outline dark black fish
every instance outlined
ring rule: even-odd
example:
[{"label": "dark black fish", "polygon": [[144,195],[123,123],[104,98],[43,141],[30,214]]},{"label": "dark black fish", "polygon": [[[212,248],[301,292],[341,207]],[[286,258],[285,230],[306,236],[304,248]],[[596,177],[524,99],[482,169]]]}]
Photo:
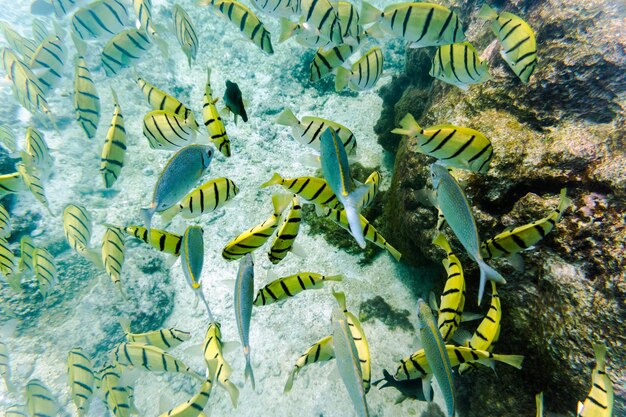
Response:
[{"label": "dark black fish", "polygon": [[[423,393],[421,380],[414,380],[398,381],[385,369],[383,369],[384,378],[374,382],[373,385],[378,386],[379,382],[386,381],[379,389],[390,387],[396,388],[402,395],[396,403],[399,403],[403,401],[407,398],[411,398],[420,401],[427,401],[425,398]],[[434,393],[431,389],[429,402],[433,400]]]},{"label": "dark black fish", "polygon": [[235,124],[237,120],[237,116],[241,116],[244,122],[248,121],[246,110],[245,110],[241,91],[236,83],[226,80],[226,90],[223,98],[226,108],[232,112],[235,116]]}]

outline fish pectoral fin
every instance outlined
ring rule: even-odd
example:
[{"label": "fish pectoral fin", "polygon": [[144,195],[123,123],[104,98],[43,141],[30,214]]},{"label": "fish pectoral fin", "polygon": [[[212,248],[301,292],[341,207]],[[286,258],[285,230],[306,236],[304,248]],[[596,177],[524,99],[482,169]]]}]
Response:
[{"label": "fish pectoral fin", "polygon": [[525,268],[525,265],[524,260],[520,253],[515,253],[510,255],[506,258],[514,269],[518,272],[523,272]]},{"label": "fish pectoral fin", "polygon": [[430,292],[429,299],[430,308],[435,312],[436,312],[440,309],[439,308],[434,292]]},{"label": "fish pectoral fin", "polygon": [[203,347],[201,343],[197,343],[189,346],[184,350],[184,353],[189,356],[196,358],[203,358],[204,356]]},{"label": "fish pectoral fin", "polygon": [[472,321],[476,320],[481,319],[485,316],[479,313],[463,312],[461,316],[461,321],[463,322]]},{"label": "fish pectoral fin", "polygon": [[[429,375],[423,378],[422,379],[422,391],[425,399],[431,399],[430,401],[432,401],[432,393],[431,381],[432,375]],[[419,393],[418,396],[419,398]]]},{"label": "fish pectoral fin", "polygon": [[240,343],[236,341],[231,341],[227,342],[222,343],[222,352],[223,354],[227,354],[236,350],[240,349]]}]

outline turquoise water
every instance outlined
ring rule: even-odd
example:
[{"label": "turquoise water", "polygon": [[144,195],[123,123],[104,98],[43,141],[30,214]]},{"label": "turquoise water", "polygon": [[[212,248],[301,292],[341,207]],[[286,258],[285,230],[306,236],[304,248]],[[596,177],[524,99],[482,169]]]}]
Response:
[{"label": "turquoise water", "polygon": [[[62,213],[67,204],[81,205],[91,214],[93,229],[89,246],[99,248],[107,226],[145,225],[139,210],[150,205],[154,185],[173,151],[151,149],[143,132],[144,115],[151,110],[135,80],[138,75],[192,108],[200,125],[196,143],[209,144],[206,130],[201,122],[207,67],[211,68],[211,86],[231,141],[232,156],[226,158],[213,147],[213,160],[199,184],[222,176],[231,179],[240,188],[237,196],[214,212],[190,220],[177,216],[168,226],[156,215],[151,226],[182,235],[189,225],[198,225],[204,229],[204,260],[200,287],[221,327],[223,341],[228,342],[223,355],[234,370],[230,378],[241,392],[235,409],[225,389],[215,385],[205,411],[207,416],[352,416],[355,409],[333,360],[301,370],[290,393],[283,394],[285,382],[299,356],[312,344],[333,332],[330,315],[337,304],[331,291],[345,292],[348,310],[360,317],[371,355],[372,381],[382,378],[384,368],[394,375],[400,360],[420,349],[416,299],[443,289],[445,274],[436,265],[411,265],[406,261],[397,262],[387,251],[359,251],[347,232],[327,220],[322,227],[310,204],[296,240],[303,254],[290,254],[275,267],[266,256],[270,243],[255,251],[255,290],[267,284],[273,275],[283,277],[306,271],[329,275],[343,274],[342,282],[327,282],[320,291],[307,291],[283,303],[254,308],[249,334],[256,389],[244,378],[245,364],[234,312],[235,283],[239,262],[229,262],[220,255],[225,245],[238,234],[266,220],[272,213],[272,194],[285,191],[278,187],[260,188],[276,172],[287,178],[322,176],[315,153],[292,137],[290,128],[276,124],[276,117],[287,107],[299,118],[308,115],[329,119],[350,128],[359,143],[349,162],[362,164],[367,175],[377,169],[382,177],[380,188],[386,192],[392,185],[395,155],[379,144],[374,128],[384,107],[379,91],[405,70],[405,42],[399,39],[373,40],[383,49],[384,70],[374,89],[335,92],[333,74],[316,83],[309,82],[309,65],[315,53],[291,39],[278,44],[281,27],[278,17],[257,12],[272,37],[275,54],[266,55],[210,6],[202,7],[190,1],[179,2],[192,19],[198,38],[198,53],[190,66],[175,36],[171,1],[154,0],[152,12],[160,40],[168,45],[166,53],[155,43],[136,62],[112,76],[107,76],[99,54],[111,35],[88,41],[85,57],[100,98],[101,114],[95,137],[89,140],[76,121],[73,107],[75,47],[70,37],[72,10],[64,19],[42,14],[36,17],[51,31],[61,27],[68,54],[58,85],[45,95],[58,129],[40,111],[32,115],[15,100],[10,79],[0,82],[0,122],[10,127],[22,147],[26,129],[33,125],[43,133],[54,160],[50,175],[41,175],[50,212],[27,189],[1,198],[11,217],[10,247],[19,260],[21,237],[30,235],[35,245],[51,252],[59,276],[44,300],[33,275],[25,272],[18,292],[1,280],[0,341],[7,345],[13,390],[0,389],[0,409],[27,402],[24,388],[30,380],[40,379],[53,395],[56,410],[48,415],[78,415],[66,380],[67,352],[79,346],[91,357],[96,371],[112,360],[110,352],[126,339],[118,319],[128,317],[133,333],[174,327],[191,333],[190,339],[170,352],[203,377],[207,371],[201,347],[209,321],[204,307],[186,281],[181,261],[130,237],[126,238],[126,254],[121,275],[124,298],[103,269],[81,256],[66,241]],[[129,373],[123,382],[134,387],[134,402],[140,416],[157,416],[197,394],[200,382],[184,374],[142,371]],[[112,188],[105,189],[100,172],[101,153],[114,108],[111,89],[115,89],[124,119],[127,149],[123,169]],[[434,405],[410,399],[397,403],[398,391],[373,387],[366,397],[371,416],[444,415],[447,406],[436,382]],[[0,10],[0,17],[25,37],[33,37],[31,4],[24,0]],[[235,81],[241,90],[250,121],[234,123],[232,116],[223,111],[226,80]],[[85,416],[109,416],[103,393],[96,391]],[[474,313],[478,271],[472,270],[466,310]],[[17,155],[6,149],[2,152],[2,174],[14,172]],[[497,374],[480,373],[471,383],[498,386]],[[467,38],[486,36],[486,25],[466,27]],[[402,237],[390,234],[379,218],[377,228],[395,246]],[[472,3],[457,9],[462,20],[480,8]],[[574,414],[577,400],[584,401],[584,394],[557,408]],[[579,371],[590,382],[593,357]],[[453,246],[466,265],[472,264],[460,244]],[[534,403],[526,400],[523,415],[535,415]],[[130,28],[136,20],[131,4],[127,4]],[[456,415],[466,415],[467,392]],[[380,304],[382,311],[368,315],[366,307]],[[537,371],[532,362],[515,372]],[[384,8],[391,1],[374,1],[375,7]],[[521,348],[505,354],[526,354]],[[477,322],[465,327],[471,334]],[[372,300],[381,296],[385,303]]]}]

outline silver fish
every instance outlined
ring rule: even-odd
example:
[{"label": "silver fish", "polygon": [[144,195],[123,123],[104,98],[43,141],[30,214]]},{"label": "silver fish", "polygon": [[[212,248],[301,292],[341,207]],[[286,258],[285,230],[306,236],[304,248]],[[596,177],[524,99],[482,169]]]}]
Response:
[{"label": "silver fish", "polygon": [[327,128],[322,135],[320,143],[320,152],[322,172],[328,184],[338,199],[344,206],[348,221],[351,233],[361,248],[366,246],[363,229],[359,216],[363,199],[369,190],[368,186],[364,185],[357,187],[354,182],[351,176],[346,151],[343,143],[336,133],[332,128]]},{"label": "silver fish", "polygon": [[196,182],[203,174],[210,164],[213,155],[213,151],[208,145],[188,145],[177,152],[167,163],[159,177],[155,186],[151,205],[147,208],[142,208],[142,212],[149,234],[151,227],[151,221],[154,213],[164,211],[179,201],[192,189]]},{"label": "silver fish", "polygon": [[485,263],[480,252],[481,241],[479,237],[477,227],[468,201],[462,189],[458,183],[451,175],[445,166],[433,163],[430,168],[433,186],[436,191],[436,199],[438,207],[444,215],[446,221],[454,233],[468,253],[478,264],[480,269],[480,284],[478,296],[478,304],[480,305],[484,291],[485,284],[487,279],[503,284],[506,283],[505,279],[494,269]]},{"label": "silver fish", "polygon": [[255,382],[250,360],[249,331],[253,305],[254,293],[254,263],[251,255],[247,254],[241,259],[235,286],[234,305],[237,325],[241,341],[246,362],[245,373],[246,378],[250,378],[253,390],[255,389]]},{"label": "silver fish", "polygon": [[211,311],[202,290],[200,281],[204,260],[204,252],[203,229],[198,226],[189,226],[186,230],[183,236],[180,253],[181,261],[183,272],[191,288],[203,302],[207,310],[210,322],[214,321]]}]

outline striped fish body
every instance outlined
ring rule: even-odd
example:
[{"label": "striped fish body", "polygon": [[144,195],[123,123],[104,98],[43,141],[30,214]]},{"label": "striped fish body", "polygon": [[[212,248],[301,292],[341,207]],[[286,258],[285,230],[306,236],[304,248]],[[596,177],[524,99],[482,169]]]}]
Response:
[{"label": "striped fish body", "polygon": [[[438,325],[439,331],[445,341],[449,341],[457,330],[461,322],[465,301],[466,287],[463,270],[460,261],[453,252],[443,234],[439,234],[433,241],[434,244],[440,247],[446,252],[447,256],[442,262],[447,274],[447,280],[440,300],[438,318]],[[483,347],[471,346],[478,349],[483,349]]]},{"label": "striped fish body", "polygon": [[360,24],[360,18],[359,13],[355,6],[351,3],[346,1],[338,1],[337,14],[342,32],[342,37],[345,42],[348,38],[356,39],[363,30],[362,26]]},{"label": "striped fish body", "polygon": [[137,78],[137,82],[150,106],[155,110],[163,110],[167,112],[178,116],[185,120],[185,125],[190,126],[195,130],[199,127],[192,110],[191,110],[177,99],[170,95],[147,82],[141,78]]},{"label": "striped fish body", "polygon": [[122,294],[124,293],[121,281],[121,276],[125,255],[125,236],[120,228],[108,226],[103,237],[101,254],[105,270],[114,284]]},{"label": "striped fish body", "polygon": [[292,249],[295,240],[298,234],[302,218],[301,213],[301,207],[297,195],[294,195],[291,208],[279,228],[275,239],[268,253],[268,257],[273,264],[276,264],[286,257],[288,252]]},{"label": "striped fish body", "polygon": [[250,378],[253,391],[255,388],[255,381],[252,369],[250,357],[250,353],[249,332],[253,306],[254,288],[254,264],[252,256],[247,254],[240,262],[235,283],[234,300],[234,306],[236,322],[241,342],[246,363],[245,372],[245,379]]},{"label": "striped fish body", "polygon": [[264,52],[270,55],[274,53],[272,45],[270,32],[266,29],[264,25],[254,13],[254,12],[241,3],[235,0],[218,0],[214,5],[219,12],[226,18],[239,28],[239,30],[259,48]]},{"label": "striped fish body", "polygon": [[341,23],[337,11],[328,0],[299,0],[301,14],[305,19],[304,27],[309,31],[326,38],[337,45],[343,44],[343,40]]},{"label": "striped fish body", "polygon": [[33,38],[36,44],[40,44],[47,38],[51,35],[50,31],[47,25],[43,20],[36,18],[32,19],[32,30]]},{"label": "striped fish body", "polygon": [[218,382],[228,392],[234,407],[236,407],[239,395],[239,391],[236,385],[229,379],[232,373],[232,369],[223,356],[222,349],[222,340],[221,327],[220,323],[214,321],[210,323],[204,338],[203,345],[204,358],[209,372],[209,377],[213,380]]},{"label": "striped fish body", "polygon": [[357,61],[352,65],[351,70],[341,67],[337,68],[335,87],[336,91],[342,91],[347,86],[354,91],[363,91],[373,88],[382,74],[383,70],[383,57],[382,50],[378,47],[373,47],[367,52]]},{"label": "striped fish body", "polygon": [[32,238],[27,235],[23,235],[20,241],[20,251],[21,255],[18,264],[18,270],[20,271],[33,270],[33,254],[35,247]]},{"label": "striped fish body", "polygon": [[124,366],[141,368],[148,371],[155,372],[178,372],[190,375],[199,380],[204,382],[204,378],[199,375],[182,362],[163,350],[156,347],[139,343],[125,342],[117,346],[114,351],[114,356],[117,364]]},{"label": "striped fish body", "polygon": [[272,200],[274,211],[265,221],[243,232],[227,243],[222,252],[223,258],[229,261],[236,260],[252,252],[260,247],[269,239],[276,229],[281,215],[291,200],[289,195],[276,195],[272,196]]},{"label": "striped fish body", "polygon": [[261,185],[261,187],[267,187],[273,185],[280,185],[286,190],[296,194],[308,202],[321,206],[335,209],[340,207],[341,205],[337,198],[326,182],[323,178],[313,177],[283,178],[276,172],[269,181]]},{"label": "striped fish body", "polygon": [[156,30],[154,27],[152,19],[152,0],[133,0],[132,2],[134,10],[140,25],[141,29],[143,30],[151,36],[156,36]]},{"label": "striped fish body", "polygon": [[100,99],[94,82],[84,57],[80,56],[76,60],[74,91],[74,107],[76,114],[77,121],[89,139],[95,136],[100,118]]},{"label": "striped fish body", "polygon": [[109,40],[103,49],[101,57],[103,66],[105,70],[106,75],[110,77],[116,75],[125,68],[129,67],[135,64],[151,46],[151,42],[149,38],[142,29],[133,29],[127,29],[119,33]]},{"label": "striped fish body", "polygon": [[24,409],[24,405],[12,405],[6,409],[4,416],[7,417],[27,417],[27,415]]},{"label": "striped fish body", "polygon": [[20,54],[24,62],[30,62],[37,48],[38,44],[34,40],[24,37],[12,28],[8,22],[0,22],[0,29],[2,30],[4,37],[10,48]]},{"label": "striped fish body", "polygon": [[45,173],[49,172],[53,165],[54,161],[49,148],[42,133],[37,129],[33,127],[28,127],[26,132],[24,148],[24,152],[21,159],[25,160],[26,165],[33,165],[41,172]]},{"label": "striped fish body", "polygon": [[68,379],[70,390],[70,394],[80,417],[85,416],[87,412],[90,398],[93,394],[95,384],[95,380],[93,368],[91,360],[83,350],[82,348],[74,348],[69,352],[67,365]]},{"label": "striped fish body", "polygon": [[478,16],[492,21],[491,28],[502,46],[501,55],[513,71],[524,83],[528,83],[530,77],[535,69],[537,61],[537,51],[535,34],[532,28],[521,18],[511,13],[505,12],[498,13],[486,4],[482,8],[479,12]]},{"label": "striped fish body", "polygon": [[251,0],[253,6],[259,10],[269,14],[275,17],[289,17],[293,15],[296,11],[297,5],[297,0]]},{"label": "striped fish body", "polygon": [[11,221],[10,216],[8,212],[4,206],[0,203],[0,238],[8,238],[11,234]]},{"label": "striped fish body", "polygon": [[191,68],[191,61],[195,60],[198,48],[198,40],[195,28],[191,19],[184,9],[179,5],[175,3],[173,10],[174,24],[176,36],[178,41],[181,46],[184,53],[187,56],[189,65]]},{"label": "striped fish body", "polygon": [[204,252],[203,229],[199,226],[189,226],[183,235],[181,247],[181,261],[183,272],[190,287],[194,290],[201,292],[200,285],[201,285],[200,280],[204,262]]},{"label": "striped fish body", "polygon": [[19,172],[15,172],[15,173],[0,175],[0,198],[6,196],[4,195],[22,192],[28,189],[21,176]]},{"label": "striped fish body", "polygon": [[10,153],[14,153],[18,151],[19,147],[17,143],[17,139],[11,127],[5,124],[0,124],[0,144]]},{"label": "striped fish body", "polygon": [[554,211],[544,218],[526,225],[520,226],[499,234],[494,237],[483,242],[481,246],[481,255],[486,259],[497,258],[503,256],[508,256],[525,250],[536,244],[552,231],[561,218],[565,210],[570,206],[572,202],[566,195],[566,189],[561,189],[560,200],[558,207]]},{"label": "striped fish body", "polygon": [[181,212],[184,219],[192,219],[204,214],[212,212],[223,206],[237,195],[239,190],[235,183],[231,180],[227,178],[217,178],[217,179],[206,182],[186,195],[180,203],[161,213],[163,217],[164,221],[168,221]]},{"label": "striped fish body", "polygon": [[380,26],[384,31],[410,42],[410,47],[415,48],[452,44],[465,41],[465,37],[461,23],[457,14],[445,7],[434,3],[415,2],[413,3],[402,3],[391,5],[385,8],[380,19]]},{"label": "striped fish body", "polygon": [[0,376],[3,380],[8,392],[12,386],[11,379],[10,359],[8,347],[4,342],[0,341]]},{"label": "striped fish body", "polygon": [[316,273],[306,272],[302,272],[297,274],[277,279],[269,283],[258,291],[253,304],[256,306],[263,306],[286,300],[306,290],[317,289],[322,289],[325,281],[342,281],[343,275],[327,276]]},{"label": "striped fish body", "polygon": [[308,348],[297,360],[292,371],[291,371],[284,389],[285,393],[291,390],[293,385],[293,381],[301,369],[307,365],[329,361],[335,358],[333,342],[332,336],[326,336]]},{"label": "striped fish body", "polygon": [[363,208],[369,207],[378,193],[380,187],[380,183],[382,178],[380,173],[378,171],[374,171],[370,175],[365,182],[369,189],[367,193],[364,196],[361,204]]},{"label": "striped fish body", "polygon": [[[452,367],[465,363],[480,363],[491,367],[495,361],[502,362],[521,370],[522,361],[524,357],[517,355],[500,355],[485,351],[472,349],[468,347],[464,347],[451,345],[445,345],[450,361]],[[415,380],[429,376],[433,372],[430,364],[425,355],[424,349],[421,349],[412,355],[402,360],[395,375],[395,379],[399,381],[408,380]]]},{"label": "striped fish body", "polygon": [[209,400],[213,385],[212,380],[208,379],[202,383],[200,391],[189,400],[177,406],[171,410],[158,416],[160,417],[200,417],[203,415],[202,411],[206,406]]},{"label": "striped fish body", "polygon": [[[386,240],[367,220],[364,216],[360,215],[359,216],[365,239],[371,242],[380,248],[387,250],[398,262],[402,255],[390,244]],[[323,216],[330,219],[345,230],[350,231],[348,220],[345,210],[337,210],[326,208],[325,207]]]},{"label": "striped fish body", "polygon": [[105,402],[108,408],[115,417],[130,417],[131,413],[131,402],[128,387],[122,386],[120,384],[120,375],[116,367],[108,366],[100,371],[100,389],[104,392]]},{"label": "striped fish body", "polygon": [[110,37],[122,31],[130,22],[128,12],[124,3],[120,0],[96,0],[81,8],[75,12],[71,20],[71,26],[74,33],[83,40]]},{"label": "striped fish body", "polygon": [[302,144],[309,146],[318,152],[320,149],[320,142],[322,133],[329,127],[333,129],[342,142],[347,153],[352,154],[356,153],[357,142],[353,133],[346,127],[340,124],[326,119],[310,116],[305,116],[299,121],[290,109],[286,109],[277,117],[277,124],[292,127],[292,137]]},{"label": "striped fish body", "polygon": [[172,233],[152,228],[150,231],[150,237],[148,240],[148,233],[146,227],[136,226],[128,226],[124,229],[126,233],[139,239],[161,252],[176,256],[180,256],[180,251],[182,236]]},{"label": "striped fish body", "polygon": [[433,58],[431,69],[429,73],[433,77],[445,82],[456,86],[466,91],[470,85],[482,83],[490,79],[486,60],[481,60],[474,46],[467,42],[462,42],[448,45],[440,46],[437,50]]},{"label": "striped fish body", "polygon": [[26,389],[25,393],[26,397],[26,406],[29,416],[44,417],[53,417],[57,415],[57,407],[50,391],[39,379],[31,379],[26,385]]},{"label": "striped fish body", "polygon": [[37,77],[40,85],[45,93],[47,93],[54,88],[60,79],[61,79],[67,56],[67,51],[62,40],[59,36],[53,35],[43,40],[36,50],[29,63],[30,68]]},{"label": "striped fish body", "polygon": [[63,226],[66,239],[70,247],[74,249],[78,253],[83,255],[88,251],[92,232],[92,218],[88,211],[83,206],[72,204],[68,204],[63,211]]},{"label": "striped fish body", "polygon": [[[330,49],[322,48],[318,49],[310,65],[310,82],[316,82],[332,72],[337,68],[343,65],[352,55],[357,49],[359,45],[345,44],[334,46]],[[360,44],[360,38],[357,38],[357,44]]]},{"label": "striped fish body", "polygon": [[[491,351],[492,352],[496,344],[499,339],[501,327],[501,318],[502,314],[500,298],[496,290],[496,285],[492,280],[491,284],[492,288],[492,298],[490,306],[486,316],[481,322],[469,341],[465,345],[473,349]],[[475,364],[461,364],[458,371],[461,374],[476,368]]]},{"label": "striped fish body", "polygon": [[100,171],[106,188],[111,188],[119,176],[124,163],[127,148],[126,141],[126,132],[124,122],[124,118],[116,94],[112,89],[114,100],[114,113],[106,136],[105,141],[101,155]]},{"label": "striped fish body", "polygon": [[33,269],[35,277],[38,282],[40,292],[45,300],[51,288],[57,280],[57,268],[52,255],[45,248],[36,248],[33,252]]},{"label": "striped fish body", "polygon": [[215,104],[218,100],[213,98],[211,89],[210,80],[211,71],[209,67],[207,78],[207,83],[205,89],[205,93],[203,97],[203,119],[211,141],[225,157],[230,157],[231,155],[230,142],[223,122]]},{"label": "striped fish body", "polygon": [[50,211],[48,201],[46,197],[45,192],[41,178],[34,172],[34,167],[28,167],[22,163],[17,163],[16,167],[21,176],[23,181],[27,187],[31,192],[36,199],[40,202]]},{"label": "striped fish body", "polygon": [[439,331],[437,323],[434,318],[431,310],[427,303],[420,299],[418,301],[418,315],[420,339],[423,346],[424,353],[434,376],[440,387],[444,397],[447,409],[447,416],[452,417],[455,415],[455,411],[456,405],[451,361],[447,351],[445,343],[442,336]]},{"label": "striped fish body", "polygon": [[172,349],[187,341],[191,338],[191,333],[174,328],[168,328],[142,333],[126,333],[126,337],[129,342],[154,346],[165,351]]},{"label": "striped fish body", "polygon": [[15,257],[11,249],[9,242],[4,238],[0,238],[0,272],[2,275],[14,290],[20,290],[20,275],[15,273]]},{"label": "striped fish body", "polygon": [[596,359],[596,366],[593,371],[592,378],[592,387],[588,395],[582,404],[579,403],[579,407],[577,417],[609,417],[613,416],[614,397],[614,391],[612,382],[606,373],[606,354],[607,350],[605,344],[594,344],[594,348]]},{"label": "striped fish body", "polygon": [[177,150],[194,142],[196,138],[197,132],[193,126],[189,125],[185,119],[181,117],[164,110],[155,110],[148,113],[144,116],[143,127],[143,134],[148,139],[150,147],[157,150]]}]

